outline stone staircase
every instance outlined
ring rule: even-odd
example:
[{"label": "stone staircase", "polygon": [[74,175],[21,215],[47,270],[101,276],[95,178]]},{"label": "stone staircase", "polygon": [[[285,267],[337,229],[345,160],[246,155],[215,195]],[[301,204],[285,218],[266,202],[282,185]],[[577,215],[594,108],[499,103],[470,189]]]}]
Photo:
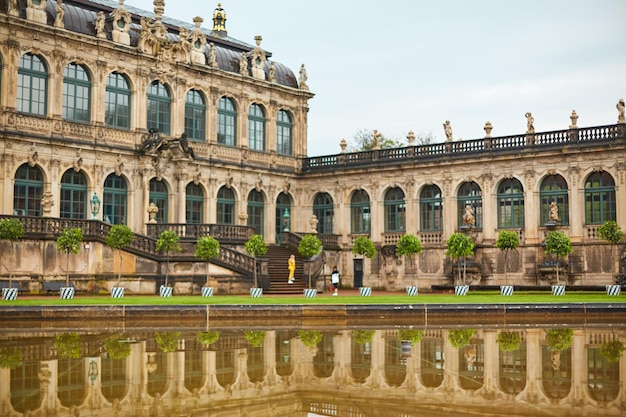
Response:
[{"label": "stone staircase", "polygon": [[[303,294],[303,290],[308,287],[308,278],[303,271],[303,264],[304,258],[300,257],[297,252],[286,247],[275,245],[269,245],[267,253],[263,256],[269,259],[268,272],[271,283],[270,289],[264,290],[264,294]],[[296,259],[295,282],[292,284],[288,284],[288,260],[291,254],[295,255]]]}]

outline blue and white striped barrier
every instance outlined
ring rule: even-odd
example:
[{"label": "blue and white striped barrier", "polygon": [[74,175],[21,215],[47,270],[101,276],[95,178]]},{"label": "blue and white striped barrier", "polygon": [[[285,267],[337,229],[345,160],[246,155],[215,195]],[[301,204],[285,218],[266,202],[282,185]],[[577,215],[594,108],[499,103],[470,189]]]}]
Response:
[{"label": "blue and white striped barrier", "polygon": [[162,285],[163,286],[160,286],[159,292],[160,296],[164,298],[168,298],[172,296],[173,291],[173,287],[166,287]]},{"label": "blue and white striped barrier", "polygon": [[257,298],[262,297],[263,289],[261,288],[251,288],[250,291],[250,296],[254,298]]},{"label": "blue and white striped barrier", "polygon": [[455,286],[455,295],[460,296],[466,296],[469,290],[469,286],[467,285],[462,285],[458,286]]},{"label": "blue and white striped barrier", "polygon": [[553,285],[552,288],[552,295],[557,296],[561,296],[565,295],[565,286],[563,285]]},{"label": "blue and white striped barrier", "polygon": [[371,287],[360,287],[359,290],[360,296],[362,296],[366,297],[371,296],[372,289],[371,288]]},{"label": "blue and white striped barrier", "polygon": [[3,299],[8,301],[12,301],[17,299],[18,292],[17,288],[2,288],[2,291]]},{"label": "blue and white striped barrier", "polygon": [[619,296],[621,293],[621,285],[607,285],[606,288],[606,292],[608,296]]},{"label": "blue and white striped barrier", "polygon": [[74,298],[75,288],[71,287],[61,287],[60,290],[60,295],[61,299],[72,299]]},{"label": "blue and white striped barrier", "polygon": [[417,296],[418,294],[418,287],[416,286],[407,286],[406,288],[406,292],[407,296]]},{"label": "blue and white striped barrier", "polygon": [[307,298],[315,298],[317,294],[317,290],[315,289],[304,289],[304,296]]},{"label": "blue and white striped barrier", "polygon": [[514,286],[510,285],[504,285],[500,287],[502,297],[503,296],[512,296],[514,292]]},{"label": "blue and white striped barrier", "polygon": [[201,289],[201,293],[202,297],[212,297],[214,293],[214,288],[212,287],[202,287]]},{"label": "blue and white striped barrier", "polygon": [[124,296],[124,287],[112,287],[111,290],[111,298],[123,298]]}]

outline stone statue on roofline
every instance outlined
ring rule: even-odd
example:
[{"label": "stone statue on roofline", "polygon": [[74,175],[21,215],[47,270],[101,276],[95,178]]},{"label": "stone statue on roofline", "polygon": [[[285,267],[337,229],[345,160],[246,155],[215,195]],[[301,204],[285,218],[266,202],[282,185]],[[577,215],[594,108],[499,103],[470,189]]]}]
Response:
[{"label": "stone statue on roofline", "polygon": [[446,142],[452,142],[453,140],[453,134],[450,121],[448,120],[446,120],[443,125],[446,138]]},{"label": "stone statue on roofline", "polygon": [[625,103],[624,99],[620,99],[617,104],[616,107],[618,111],[618,119],[617,123],[621,124],[626,123],[625,108]]}]

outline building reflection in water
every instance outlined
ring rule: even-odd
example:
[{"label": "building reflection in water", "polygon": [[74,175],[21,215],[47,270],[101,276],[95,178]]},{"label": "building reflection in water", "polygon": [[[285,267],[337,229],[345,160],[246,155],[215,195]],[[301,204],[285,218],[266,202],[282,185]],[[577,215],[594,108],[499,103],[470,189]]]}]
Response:
[{"label": "building reflection in water", "polygon": [[140,332],[129,334],[44,332],[35,336],[13,333],[0,335],[0,416],[31,416],[282,416],[441,416],[445,415],[558,416],[588,415],[599,416],[620,416],[626,413],[624,341],[626,330],[621,328],[579,328],[575,327],[507,329],[482,327],[474,329],[423,329],[267,330],[237,331],[233,330]]}]

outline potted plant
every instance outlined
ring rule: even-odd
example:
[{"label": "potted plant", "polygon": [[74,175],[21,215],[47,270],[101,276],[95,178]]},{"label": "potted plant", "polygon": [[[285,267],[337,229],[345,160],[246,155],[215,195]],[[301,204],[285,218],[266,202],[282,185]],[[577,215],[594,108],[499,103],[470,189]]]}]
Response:
[{"label": "potted plant", "polygon": [[[18,218],[6,218],[0,221],[0,240],[8,240],[10,245],[11,251],[13,251],[13,242],[21,238],[25,233],[25,229],[23,224]],[[12,271],[9,271],[9,288],[2,288],[2,295],[4,300],[16,300],[18,293],[18,289],[12,287],[12,282],[13,276]]]},{"label": "potted plant", "polygon": [[210,236],[202,236],[197,239],[195,256],[205,261],[206,265],[206,283],[204,287],[202,287],[202,297],[209,297],[213,295],[214,289],[210,285],[210,277],[209,273],[210,267],[210,260],[219,256],[220,250],[220,244],[216,239]]},{"label": "potted plant", "polygon": [[[401,255],[407,256],[407,258],[412,258],[414,254],[418,254],[422,252],[424,248],[420,240],[417,236],[410,234],[405,234],[401,236],[396,245],[396,254]],[[412,296],[418,296],[418,273],[416,272],[415,285],[410,285],[406,287],[406,291],[407,295]],[[416,271],[420,270],[416,268]]]},{"label": "potted plant", "polygon": [[14,347],[4,347],[0,349],[0,368],[15,369],[20,366],[23,360],[23,355],[22,351],[18,348]]},{"label": "potted plant", "polygon": [[323,336],[321,332],[317,330],[298,330],[298,336],[301,342],[307,347],[312,348],[316,347],[322,340]]},{"label": "potted plant", "polygon": [[111,288],[111,298],[123,298],[124,294],[124,287],[120,286],[121,279],[122,259],[122,249],[130,245],[135,240],[135,235],[131,228],[121,224],[117,224],[110,229],[105,239],[105,244],[118,252],[119,257],[118,274],[115,286]]},{"label": "potted plant", "polygon": [[72,299],[74,296],[75,290],[74,286],[70,287],[69,280],[69,254],[78,254],[80,250],[83,239],[82,228],[65,228],[56,239],[57,250],[60,252],[65,252],[66,256],[66,286],[60,288],[60,295],[62,299]]},{"label": "potted plant", "polygon": [[160,287],[159,292],[161,297],[171,297],[174,289],[169,284],[169,259],[171,251],[181,252],[182,248],[180,244],[180,238],[176,232],[169,230],[164,230],[160,235],[155,246],[157,251],[166,253],[166,270],[165,283]]},{"label": "potted plant", "polygon": [[462,259],[463,262],[462,277],[461,281],[461,269],[459,266],[458,271],[459,277],[455,285],[455,295],[466,295],[470,287],[466,283],[466,263],[467,265],[466,257],[472,255],[475,246],[471,238],[465,234],[456,232],[450,236],[446,243],[446,255],[449,255],[452,260],[457,259]]},{"label": "potted plant", "polygon": [[244,247],[247,253],[254,257],[254,271],[253,275],[254,281],[254,287],[250,291],[250,295],[253,297],[262,297],[262,288],[259,288],[257,284],[257,257],[263,255],[267,253],[267,247],[261,235],[255,234],[250,237],[250,239],[244,243]]},{"label": "potted plant", "polygon": [[507,261],[508,255],[511,250],[516,250],[520,243],[519,235],[516,231],[504,230],[499,232],[495,245],[499,249],[504,253],[504,267],[505,285],[500,287],[501,291],[501,295],[505,296],[509,296],[513,295],[514,290],[514,286],[508,284],[507,265]]},{"label": "potted plant", "polygon": [[196,335],[196,341],[201,344],[207,346],[216,342],[219,340],[220,334],[218,331],[210,331],[206,332],[197,332]]},{"label": "potted plant", "polygon": [[[373,258],[376,254],[376,249],[374,244],[370,238],[366,236],[358,236],[354,241],[352,252],[355,255],[359,255],[364,256],[369,259]],[[360,287],[359,290],[361,296],[371,296],[371,287]]]},{"label": "potted plant", "polygon": [[178,346],[178,341],[181,335],[181,332],[156,332],[155,339],[156,337],[156,342],[159,347],[164,353],[173,352],[177,350]]},{"label": "potted plant", "polygon": [[104,346],[111,359],[125,359],[129,357],[131,353],[131,345],[126,341],[124,341],[117,335],[109,337],[105,341]]},{"label": "potted plant", "polygon": [[497,342],[499,346],[499,350],[505,352],[516,351],[520,349],[521,345],[521,337],[519,333],[515,332],[510,332],[506,331],[498,334],[497,338]]},{"label": "potted plant", "polygon": [[553,295],[565,295],[565,285],[560,285],[559,274],[559,257],[566,256],[573,251],[569,237],[564,233],[560,231],[551,231],[546,234],[545,249],[545,254],[554,254],[556,257],[556,285],[551,286]]},{"label": "potted plant", "polygon": [[[602,239],[608,242],[611,246],[611,258],[613,258],[614,247],[617,247],[625,236],[619,225],[614,221],[605,221],[598,229],[598,236]],[[608,295],[615,296],[620,295],[621,291],[621,285],[615,284],[607,285],[606,290]],[[612,272],[616,272],[614,263],[612,267]],[[619,257],[617,261],[619,262]]]},{"label": "potted plant", "polygon": [[244,331],[244,338],[249,342],[251,346],[256,347],[260,347],[263,345],[265,338],[266,333],[265,331],[261,331],[247,330],[248,331]]},{"label": "potted plant", "polygon": [[77,332],[73,332],[55,336],[55,347],[60,358],[69,359],[76,359],[80,358],[81,354],[81,349],[80,338]]},{"label": "potted plant", "polygon": [[[319,238],[312,234],[308,234],[303,237],[300,241],[298,248],[298,253],[302,256],[307,258],[311,258],[316,255],[319,254],[322,249],[322,244]],[[318,294],[316,288],[312,288],[311,277],[311,268],[309,268],[308,275],[308,288],[304,290],[305,297],[314,297]]]}]

